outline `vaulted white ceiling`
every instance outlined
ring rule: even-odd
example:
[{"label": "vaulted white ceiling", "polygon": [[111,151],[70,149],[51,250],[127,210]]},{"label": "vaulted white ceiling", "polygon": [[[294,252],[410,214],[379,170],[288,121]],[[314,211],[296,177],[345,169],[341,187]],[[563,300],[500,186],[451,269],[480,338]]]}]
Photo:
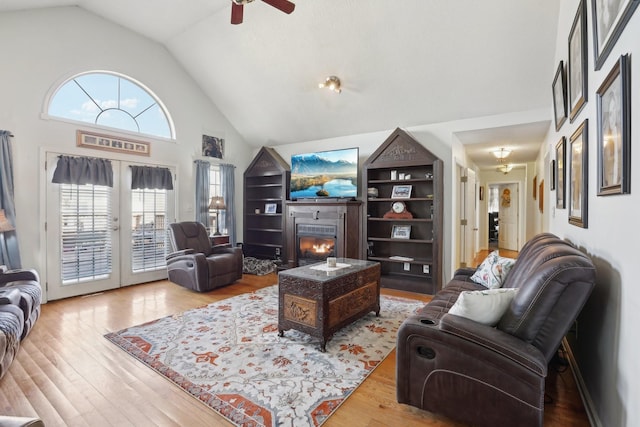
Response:
[{"label": "vaulted white ceiling", "polygon": [[[500,114],[550,108],[550,82],[553,75],[558,8],[558,0],[295,0],[296,10],[289,16],[258,0],[244,6],[244,22],[240,25],[230,25],[231,0],[1,0],[0,11],[42,7],[76,5],[164,44],[192,76],[249,144],[256,146],[283,144]],[[544,125],[525,124],[522,128],[511,128],[507,130],[522,140],[536,139],[538,146],[544,137]],[[481,147],[508,131],[500,128],[496,134],[489,131],[460,135],[460,141]],[[330,75],[337,75],[343,82],[341,95],[318,89],[318,83]]]}]

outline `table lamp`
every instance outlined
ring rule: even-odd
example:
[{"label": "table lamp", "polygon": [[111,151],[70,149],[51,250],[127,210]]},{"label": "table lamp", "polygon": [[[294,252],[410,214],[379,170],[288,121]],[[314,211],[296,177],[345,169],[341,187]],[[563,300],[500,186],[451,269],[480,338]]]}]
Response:
[{"label": "table lamp", "polygon": [[216,230],[214,234],[216,236],[221,235],[219,227],[219,210],[225,210],[226,206],[223,197],[219,196],[215,196],[211,198],[209,209],[216,211]]}]

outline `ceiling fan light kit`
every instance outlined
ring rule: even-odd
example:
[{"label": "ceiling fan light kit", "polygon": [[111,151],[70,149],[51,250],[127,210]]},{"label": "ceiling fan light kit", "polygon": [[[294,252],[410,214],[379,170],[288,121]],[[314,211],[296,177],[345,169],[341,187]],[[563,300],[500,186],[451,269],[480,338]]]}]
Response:
[{"label": "ceiling fan light kit", "polygon": [[[244,5],[252,2],[255,0],[232,0],[231,19],[231,24],[237,25],[243,22],[243,11]],[[262,1],[279,10],[285,13],[290,14],[295,10],[295,4],[287,0],[262,0]]]}]

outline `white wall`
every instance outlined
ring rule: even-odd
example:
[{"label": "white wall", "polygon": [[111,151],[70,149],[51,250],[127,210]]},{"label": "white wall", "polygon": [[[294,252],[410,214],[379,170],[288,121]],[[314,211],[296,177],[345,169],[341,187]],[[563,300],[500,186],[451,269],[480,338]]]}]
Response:
[{"label": "white wall", "polygon": [[[111,70],[127,75],[145,84],[164,102],[174,120],[177,136],[177,141],[137,137],[152,142],[151,157],[129,156],[120,154],[108,155],[115,158],[175,166],[177,171],[177,215],[179,220],[192,220],[194,216],[194,160],[200,158],[202,134],[225,137],[225,163],[236,164],[236,209],[242,210],[242,174],[251,160],[250,150],[235,130],[164,47],[139,35],[76,7],[66,7],[0,14],[0,51],[3,55],[0,83],[0,129],[10,130],[15,136],[12,141],[18,234],[23,266],[37,269],[44,277],[44,200],[45,196],[42,152],[48,150],[102,157],[106,152],[76,147],[75,130],[84,126],[41,118],[46,96],[58,83],[79,72],[91,70]],[[239,215],[238,234],[241,241],[242,223]]]},{"label": "white wall", "polygon": [[[640,229],[637,225],[637,210],[640,205],[640,166],[639,133],[640,117],[639,64],[634,55],[640,54],[640,10],[636,11],[601,70],[594,72],[591,2],[588,1],[588,97],[586,106],[573,123],[566,122],[558,132],[551,128],[546,143],[546,151],[551,159],[555,158],[554,147],[563,135],[568,140],[576,129],[585,119],[589,119],[588,134],[588,228],[584,229],[568,224],[568,209],[547,210],[550,231],[574,243],[592,258],[597,268],[597,284],[578,321],[577,338],[570,335],[571,348],[579,367],[579,374],[586,387],[597,426],[640,426],[640,344],[637,327],[640,323],[640,294],[638,290],[637,247],[640,237]],[[631,53],[632,106],[631,195],[597,196],[597,126],[596,91],[619,57],[626,53]],[[556,48],[556,67],[560,60],[568,60],[568,35],[578,6],[579,0],[562,0]],[[555,73],[555,68],[549,71],[550,88]],[[555,200],[555,190],[548,199]],[[551,90],[548,104],[552,105]]]}]

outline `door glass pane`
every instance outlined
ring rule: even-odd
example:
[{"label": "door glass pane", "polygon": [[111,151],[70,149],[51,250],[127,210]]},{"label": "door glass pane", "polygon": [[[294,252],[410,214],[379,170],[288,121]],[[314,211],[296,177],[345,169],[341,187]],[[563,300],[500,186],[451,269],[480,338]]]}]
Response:
[{"label": "door glass pane", "polygon": [[61,277],[63,286],[89,280],[102,279],[108,277],[112,273],[111,206],[111,188],[105,186],[65,184],[61,184],[60,210],[61,226]]},{"label": "door glass pane", "polygon": [[166,268],[166,260],[167,236],[165,231],[166,223],[167,194],[165,190],[136,189],[132,191],[132,218],[131,222],[132,232],[132,272],[148,271]]}]

